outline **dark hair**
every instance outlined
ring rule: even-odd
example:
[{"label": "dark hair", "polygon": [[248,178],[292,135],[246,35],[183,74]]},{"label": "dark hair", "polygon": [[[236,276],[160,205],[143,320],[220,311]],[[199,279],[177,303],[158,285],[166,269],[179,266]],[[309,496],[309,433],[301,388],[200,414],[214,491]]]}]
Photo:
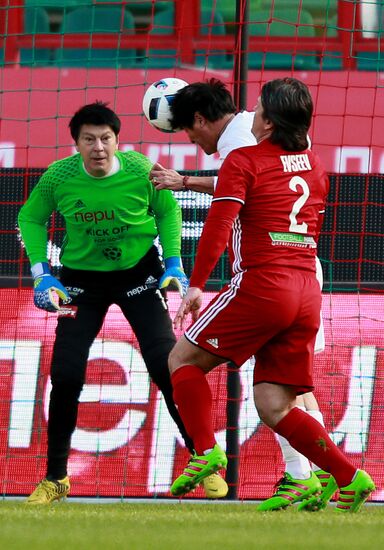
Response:
[{"label": "dark hair", "polygon": [[231,94],[223,82],[214,78],[212,78],[206,82],[198,82],[190,84],[179,90],[176,94],[170,106],[171,114],[171,124],[173,129],[182,128],[192,128],[194,123],[194,116],[197,111],[208,120],[212,122],[219,120],[227,114],[234,113],[236,110]]},{"label": "dark hair", "polygon": [[302,82],[294,78],[287,78],[271,80],[262,87],[261,94],[261,103],[264,111],[263,118],[273,123],[273,129],[270,138],[271,142],[279,145],[284,149],[288,151],[300,151],[308,148],[307,135],[311,122],[313,110],[313,102],[308,87]]},{"label": "dark hair", "polygon": [[106,125],[110,127],[116,136],[119,134],[121,126],[121,121],[114,111],[107,107],[107,103],[100,101],[95,101],[94,103],[86,105],[77,110],[69,122],[70,133],[75,142],[77,142],[80,132],[81,126],[85,124],[89,124],[99,126]]}]

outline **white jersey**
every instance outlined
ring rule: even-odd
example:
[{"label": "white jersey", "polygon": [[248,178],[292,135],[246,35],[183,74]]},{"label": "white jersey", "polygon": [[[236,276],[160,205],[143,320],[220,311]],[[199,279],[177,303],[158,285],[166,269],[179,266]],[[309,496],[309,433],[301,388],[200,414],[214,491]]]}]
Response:
[{"label": "white jersey", "polygon": [[[257,143],[255,136],[251,132],[254,116],[254,112],[243,111],[235,115],[235,116],[229,123],[218,140],[217,145],[217,149],[220,159],[220,166],[231,151],[240,147],[247,146],[256,145]],[[217,177],[214,177],[214,190],[216,187],[217,181]]]},{"label": "white jersey", "polygon": [[222,162],[232,150],[245,146],[256,145],[257,142],[255,137],[251,132],[254,116],[254,112],[243,111],[235,115],[220,137],[217,144],[217,149]]},{"label": "white jersey", "polygon": [[[222,163],[228,154],[234,149],[246,146],[256,145],[257,141],[251,130],[253,124],[254,112],[242,111],[233,118],[223,132],[217,143],[217,150],[219,154],[221,163]],[[308,148],[311,148],[311,141],[309,135],[307,136],[308,144]]]}]

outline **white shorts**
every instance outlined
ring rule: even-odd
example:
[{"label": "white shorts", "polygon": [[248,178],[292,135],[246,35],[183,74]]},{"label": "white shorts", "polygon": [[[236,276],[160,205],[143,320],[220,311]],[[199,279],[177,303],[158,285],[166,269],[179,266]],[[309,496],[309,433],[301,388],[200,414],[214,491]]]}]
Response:
[{"label": "white shorts", "polygon": [[[323,320],[321,314],[320,322],[320,326],[317,333],[315,342],[314,353],[316,354],[321,352],[325,350],[325,338]],[[323,275],[321,263],[318,257],[316,255],[316,277],[320,285],[321,290],[323,286]]]}]

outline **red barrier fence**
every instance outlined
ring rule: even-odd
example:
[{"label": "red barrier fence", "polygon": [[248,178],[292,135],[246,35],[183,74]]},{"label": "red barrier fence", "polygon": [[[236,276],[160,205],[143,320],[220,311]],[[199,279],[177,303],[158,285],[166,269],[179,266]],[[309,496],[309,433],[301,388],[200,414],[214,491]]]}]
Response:
[{"label": "red barrier fence", "polygon": [[[90,354],[86,384],[83,390],[77,428],[73,437],[69,468],[73,487],[72,495],[122,497],[170,496],[168,490],[171,481],[181,470],[187,457],[175,427],[155,387],[150,383],[133,334],[117,308],[112,308]],[[323,312],[327,349],[317,356],[315,362],[316,395],[323,413],[327,429],[357,467],[364,467],[372,474],[378,489],[374,496],[376,500],[384,500],[384,432],[382,422],[382,410],[384,399],[384,338],[383,321],[384,295],[333,294],[323,297]],[[33,307],[31,290],[2,289],[0,293],[2,307],[0,311],[0,468],[1,490],[2,494],[27,494],[45,473],[46,425],[49,390],[49,365],[55,325],[55,315],[43,312]],[[252,366],[246,363],[241,370],[242,391],[239,422],[240,453],[238,494],[240,499],[259,499],[269,495],[283,468],[279,448],[271,431],[261,425],[252,401]],[[217,437],[225,447],[226,419],[225,410],[226,388],[226,367],[219,367],[209,378],[215,400]],[[171,311],[175,311],[180,298],[173,292],[170,297]],[[202,496],[198,488],[193,497]]]}]

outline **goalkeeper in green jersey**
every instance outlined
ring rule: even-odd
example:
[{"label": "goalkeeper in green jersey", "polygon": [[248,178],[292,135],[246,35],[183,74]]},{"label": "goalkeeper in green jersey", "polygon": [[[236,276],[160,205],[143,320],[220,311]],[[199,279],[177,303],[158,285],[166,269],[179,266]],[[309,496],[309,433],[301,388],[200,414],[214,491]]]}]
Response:
[{"label": "goalkeeper in green jersey", "polygon": [[[193,445],[185,430],[173,401],[167,362],[168,356],[176,341],[165,299],[165,288],[173,281],[183,296],[189,286],[180,259],[181,237],[181,209],[170,191],[157,191],[149,181],[150,161],[142,154],[132,151],[124,153],[118,151],[119,117],[104,103],[96,102],[79,108],[68,125],[78,153],[53,163],[42,176],[21,210],[18,219],[21,235],[30,261],[34,285],[34,303],[38,308],[59,313],[51,366],[52,389],[49,406],[47,474],[27,500],[31,504],[47,504],[68,494],[70,487],[67,468],[72,433],[76,426],[79,397],[84,383],[89,349],[101,328],[110,304],[118,304],[135,333],[149,374],[164,396],[169,412],[176,423],[189,450],[193,453]],[[47,257],[47,223],[54,210],[64,217],[66,234],[62,248],[60,282],[50,272]],[[158,236],[162,247],[165,270],[154,242]]]}]

